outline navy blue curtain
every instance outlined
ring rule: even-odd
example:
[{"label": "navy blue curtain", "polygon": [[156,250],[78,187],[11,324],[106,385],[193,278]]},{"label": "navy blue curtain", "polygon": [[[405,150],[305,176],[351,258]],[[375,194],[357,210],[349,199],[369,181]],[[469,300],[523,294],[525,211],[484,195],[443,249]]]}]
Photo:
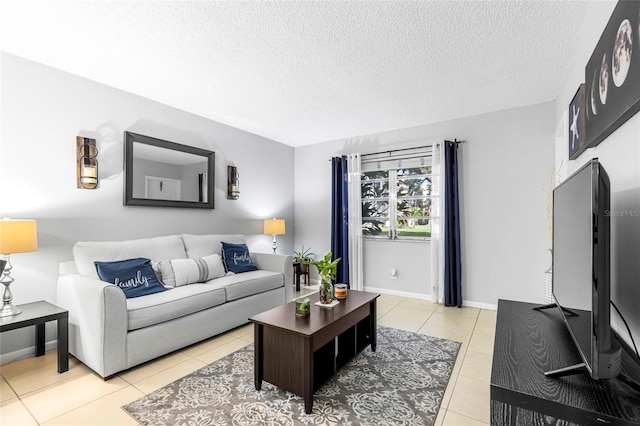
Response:
[{"label": "navy blue curtain", "polygon": [[458,158],[457,154],[458,142],[445,141],[445,177],[444,212],[446,219],[444,234],[444,248],[445,252],[444,267],[444,296],[445,306],[455,306],[462,307],[461,271],[460,240],[459,205],[458,180]]},{"label": "navy blue curtain", "polygon": [[336,277],[334,282],[347,284],[349,287],[349,272],[348,235],[348,192],[347,169],[347,160],[346,156],[332,158],[332,194],[331,217],[331,251],[333,254],[333,259],[342,258],[338,264]]}]

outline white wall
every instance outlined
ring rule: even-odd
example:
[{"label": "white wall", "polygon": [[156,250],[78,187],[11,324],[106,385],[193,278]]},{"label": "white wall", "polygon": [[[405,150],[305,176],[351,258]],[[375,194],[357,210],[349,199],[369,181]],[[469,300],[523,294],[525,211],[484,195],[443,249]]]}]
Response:
[{"label": "white wall", "polygon": [[[72,245],[79,240],[112,240],[141,238],[180,233],[245,233],[252,251],[271,252],[271,237],[262,235],[262,218],[278,217],[293,222],[293,148],[162,104],[11,55],[2,52],[0,56],[0,103],[1,107],[0,160],[0,217],[29,218],[38,220],[38,251],[12,255],[15,282],[12,287],[15,304],[44,300],[55,303],[58,262],[72,259]],[[215,210],[123,206],[123,134],[126,130],[184,144],[215,151]],[[76,189],[75,141],[77,135],[96,138],[99,151],[100,188],[96,190]],[[2,354],[33,345],[32,330],[18,330],[2,334]],[[226,172],[228,163],[237,166],[241,177],[240,200],[226,200]],[[293,249],[293,234],[278,237],[280,253],[290,253]],[[56,335],[48,330],[47,340]]]},{"label": "white wall", "polygon": [[[384,240],[365,240],[363,245],[364,261],[364,281],[367,288],[379,289],[385,293],[411,296],[430,299],[433,293],[430,289],[430,271],[431,265],[430,244],[419,241],[410,241],[404,242]],[[391,274],[393,268],[397,273],[395,280]]]},{"label": "white wall", "polygon": [[[544,271],[550,267],[550,242],[547,227],[547,199],[543,189],[553,168],[554,152],[554,102],[428,125],[296,148],[295,155],[295,245],[309,247],[317,254],[323,254],[330,250],[330,204],[331,168],[329,160],[332,156],[352,152],[368,153],[421,145],[439,140],[458,138],[468,142],[460,146],[460,173],[463,280],[463,299],[469,304],[478,306],[495,305],[499,298],[538,302],[544,302]],[[407,242],[366,242],[364,246],[365,256],[365,285],[403,293],[412,293],[423,297],[432,295],[429,279],[429,243]],[[399,270],[398,280],[391,280],[389,271],[392,266]]]},{"label": "white wall", "polygon": [[[588,149],[575,160],[568,161],[568,136],[564,130],[556,139],[555,159],[556,167],[562,170],[563,180],[591,159],[597,157],[609,175],[611,186],[611,208],[614,214],[611,219],[611,272],[612,298],[630,324],[636,343],[640,343],[640,311],[637,306],[640,299],[640,264],[639,260],[640,246],[640,114],[636,114],[596,147]],[[594,2],[590,14],[582,31],[580,42],[557,100],[555,117],[557,129],[564,129],[569,104],[579,85],[584,82],[584,69],[615,7],[616,2]],[[612,310],[613,325],[615,329],[620,332],[627,342],[631,343],[623,324]]]}]

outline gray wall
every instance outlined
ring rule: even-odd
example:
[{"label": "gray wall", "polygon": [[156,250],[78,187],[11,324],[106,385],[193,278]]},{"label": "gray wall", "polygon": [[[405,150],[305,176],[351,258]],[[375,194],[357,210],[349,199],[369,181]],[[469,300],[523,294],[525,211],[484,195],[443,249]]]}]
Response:
[{"label": "gray wall", "polygon": [[[594,2],[590,15],[582,30],[581,40],[558,98],[555,115],[557,132],[555,161],[563,180],[591,159],[597,157],[609,174],[611,186],[611,208],[614,213],[611,218],[611,298],[622,312],[630,326],[636,342],[640,343],[640,312],[638,305],[640,298],[640,264],[639,260],[640,246],[640,113],[634,116],[596,147],[588,149],[575,160],[568,160],[568,135],[566,127],[568,106],[580,84],[584,82],[584,69],[617,2]],[[613,326],[630,345],[631,343],[623,323],[612,309],[612,318]]]},{"label": "gray wall", "polygon": [[[180,172],[181,167],[177,165],[137,158],[133,158],[133,166],[134,170],[133,177],[132,196],[135,198],[145,198],[145,180],[146,176],[163,177],[179,180],[183,179]],[[184,187],[189,185],[180,185]]]},{"label": "gray wall", "polygon": [[191,164],[179,165],[137,158],[134,158],[133,163],[134,168],[132,193],[134,198],[145,198],[146,182],[146,177],[148,176],[169,178],[181,181],[181,193],[180,200],[184,201],[199,202],[199,174],[203,173],[207,173],[207,161]]},{"label": "gray wall", "polygon": [[[182,181],[182,200],[198,202],[199,200],[199,174],[203,173],[207,173],[207,161],[185,165],[180,166],[180,178]],[[225,183],[224,190],[226,195],[226,174],[225,177]]]},{"label": "gray wall", "polygon": [[[15,282],[12,288],[16,304],[40,300],[56,303],[56,281],[59,261],[72,260],[72,245],[79,240],[113,240],[141,238],[180,233],[246,233],[252,251],[271,252],[271,236],[261,235],[263,218],[278,217],[293,222],[293,148],[162,104],[2,52],[0,58],[0,139],[0,181],[3,185],[0,200],[0,217],[37,219],[39,246],[37,252],[12,255]],[[215,210],[136,207],[123,207],[123,134],[126,130],[184,144],[215,151]],[[75,141],[77,134],[97,138],[100,186],[97,190],[76,189]],[[33,334],[30,329],[2,333],[2,355],[33,345]],[[226,200],[226,172],[228,163],[237,166],[241,177],[240,200]],[[280,253],[290,253],[293,249],[293,234],[278,237]],[[47,339],[56,337],[54,332],[48,333]]]},{"label": "gray wall", "polygon": [[[468,305],[494,306],[499,298],[538,302],[544,302],[544,272],[551,265],[548,250],[551,246],[547,226],[547,199],[543,188],[553,168],[554,154],[554,102],[434,124],[297,148],[295,152],[295,245],[309,247],[317,254],[323,254],[330,250],[330,200],[331,166],[329,160],[332,156],[353,152],[368,153],[421,145],[435,141],[455,138],[468,141],[460,146],[460,173],[463,280],[463,298]],[[364,243],[365,287],[382,288],[400,294],[410,294],[427,298],[432,295],[430,279],[429,242],[381,242],[371,241]],[[390,268],[398,269],[398,280],[391,280]]]}]

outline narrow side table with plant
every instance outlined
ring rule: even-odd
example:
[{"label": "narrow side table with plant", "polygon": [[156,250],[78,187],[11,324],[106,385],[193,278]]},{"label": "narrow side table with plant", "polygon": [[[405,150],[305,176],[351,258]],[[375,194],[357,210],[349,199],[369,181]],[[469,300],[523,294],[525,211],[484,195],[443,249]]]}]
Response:
[{"label": "narrow side table with plant", "polygon": [[302,244],[300,251],[294,251],[293,253],[294,275],[296,287],[296,291],[300,291],[300,277],[303,276],[305,277],[305,284],[310,286],[309,262],[313,261],[315,257],[315,253],[311,252],[311,248],[305,249]]}]

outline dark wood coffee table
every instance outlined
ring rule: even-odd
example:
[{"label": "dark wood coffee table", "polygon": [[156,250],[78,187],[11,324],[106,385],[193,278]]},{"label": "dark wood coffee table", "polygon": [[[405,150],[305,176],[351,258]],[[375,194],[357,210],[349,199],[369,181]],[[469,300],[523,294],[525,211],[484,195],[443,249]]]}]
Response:
[{"label": "dark wood coffee table", "polygon": [[376,300],[380,294],[350,290],[347,298],[332,308],[322,308],[314,305],[318,300],[318,293],[309,297],[312,303],[310,315],[306,317],[295,317],[295,301],[248,318],[254,323],[255,342],[255,388],[260,391],[263,380],[304,398],[306,414],[312,413],[313,393],[353,357],[370,344],[372,351],[376,351]]}]

